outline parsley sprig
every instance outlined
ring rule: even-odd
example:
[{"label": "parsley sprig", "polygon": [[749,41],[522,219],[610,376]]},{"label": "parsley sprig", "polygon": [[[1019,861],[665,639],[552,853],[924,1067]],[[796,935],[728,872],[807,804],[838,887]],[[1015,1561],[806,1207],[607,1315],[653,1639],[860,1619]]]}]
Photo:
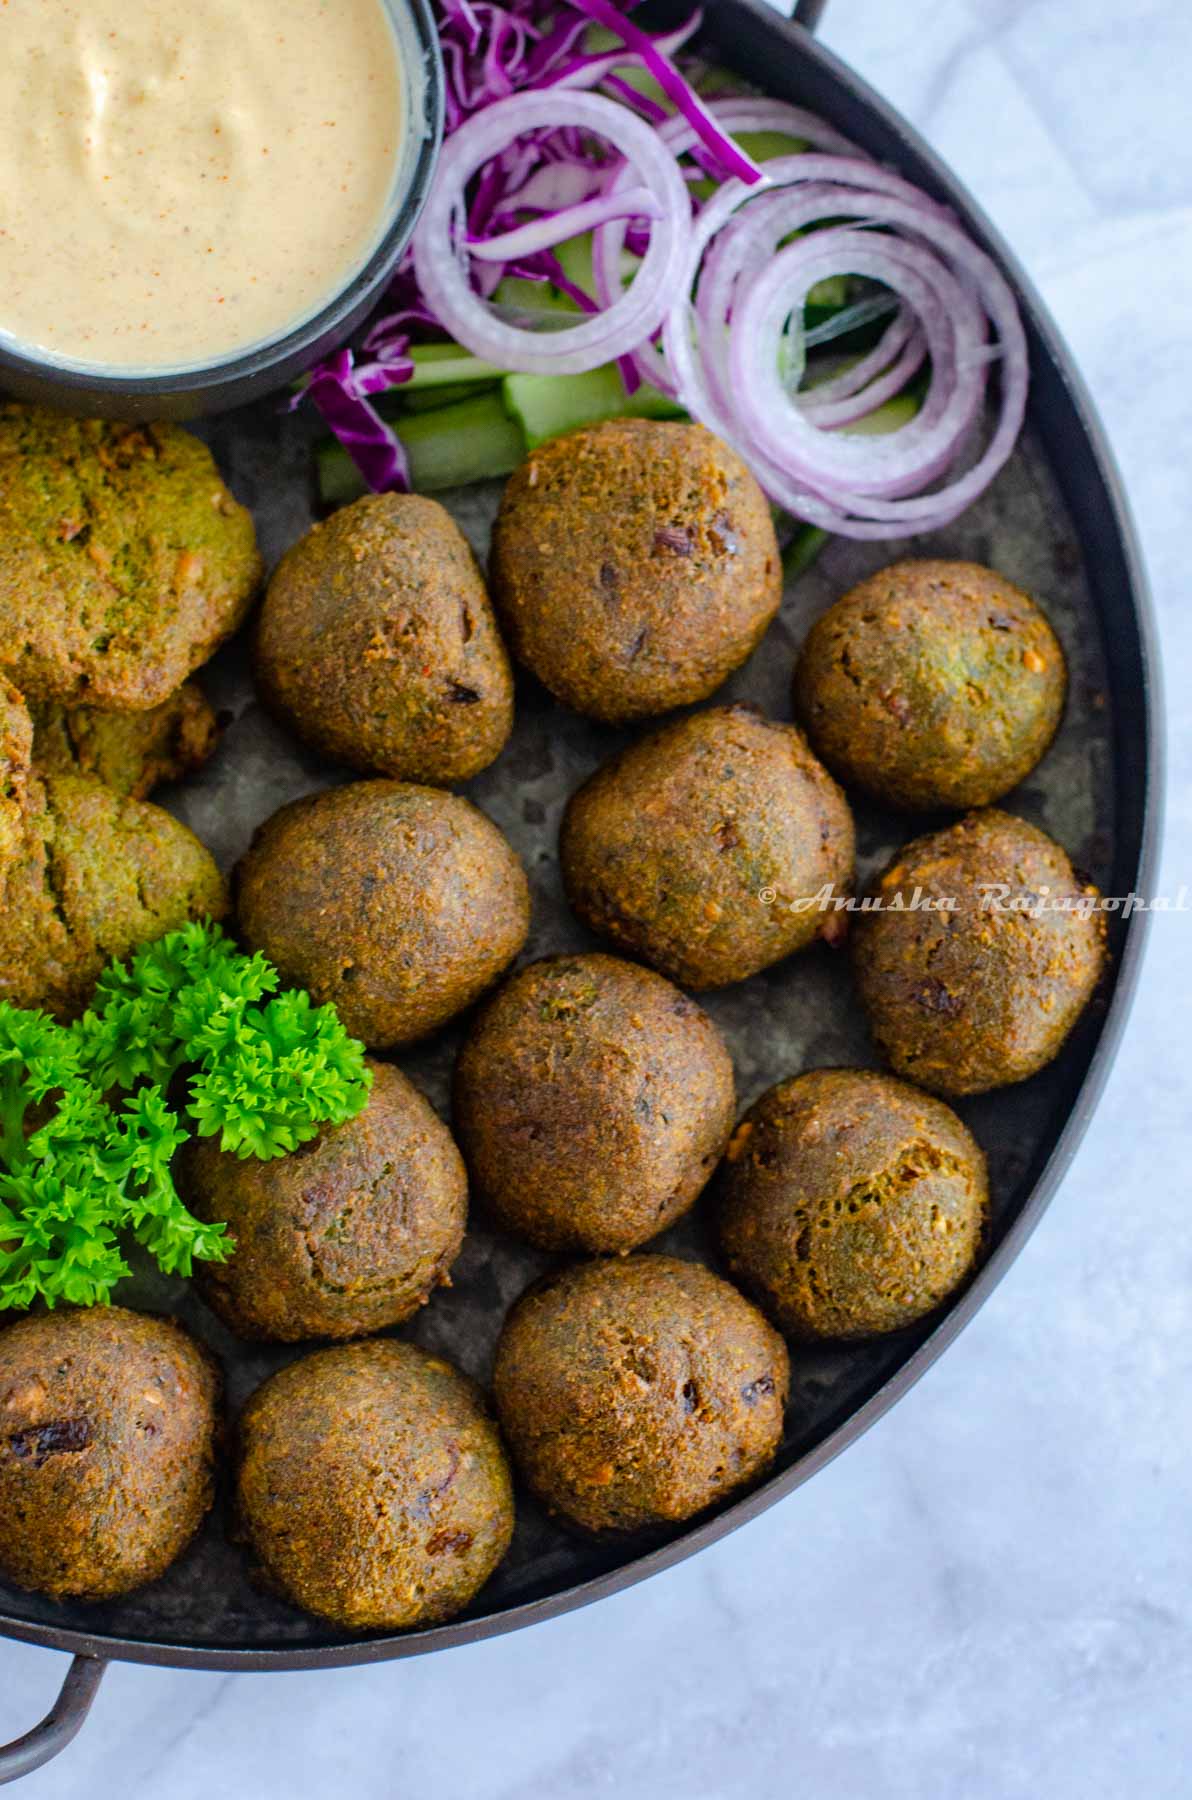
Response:
[{"label": "parsley sprig", "polygon": [[[90,1011],[71,1027],[0,1002],[0,1309],[28,1307],[36,1300],[88,1305],[105,1302],[128,1268],[119,1244],[126,1234],[140,1242],[167,1272],[189,1275],[194,1259],[224,1260],[232,1248],[224,1228],[195,1220],[178,1195],[170,1168],[175,1152],[191,1133],[218,1138],[223,1151],[265,1160],[288,1153],[328,1124],[342,1123],[363,1109],[372,1083],[361,1044],[347,1035],[332,1006],[315,1007],[304,991],[277,992],[279,975],[262,956],[244,956],[216,925],[194,923],[142,948],[126,963],[113,963],[99,981]],[[185,1083],[184,1124],[167,1096],[176,1076]]]}]

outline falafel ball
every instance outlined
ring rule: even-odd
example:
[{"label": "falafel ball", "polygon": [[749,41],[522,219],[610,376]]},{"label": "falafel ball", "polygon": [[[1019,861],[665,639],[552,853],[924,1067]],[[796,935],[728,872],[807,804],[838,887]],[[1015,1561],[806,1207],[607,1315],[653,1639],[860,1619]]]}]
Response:
[{"label": "falafel ball", "polygon": [[513,720],[513,685],[510,665],[475,558],[453,519],[438,502],[418,495],[388,493],[363,497],[313,527],[285,554],[267,589],[257,629],[255,666],[258,685],[267,702],[297,734],[324,754],[363,772],[446,785],[472,777],[495,759],[509,737]]},{"label": "falafel ball", "polygon": [[237,1248],[229,1261],[196,1268],[201,1293],[222,1319],[242,1337],[284,1341],[361,1336],[404,1321],[421,1307],[437,1285],[449,1283],[449,1270],[460,1248],[466,1223],[467,1184],[463,1161],[449,1132],[417,1088],[393,1066],[371,1062],[372,1086],[365,1110],[342,1125],[324,1128],[314,1140],[282,1158],[265,1162],[221,1152],[216,1139],[195,1138],[184,1148],[179,1175],[190,1208],[201,1220],[226,1223]]},{"label": "falafel ball", "polygon": [[658,1234],[692,1205],[718,1162],[733,1126],[734,1085],[732,1061],[716,1027],[700,1008],[661,976],[617,958],[593,954],[547,958],[520,970],[485,1006],[456,1063],[454,1118],[477,1187],[504,1226],[546,1249],[626,1252]]},{"label": "falafel ball", "polygon": [[496,981],[523,946],[530,926],[527,879],[511,846],[494,824],[469,801],[435,788],[376,780],[354,783],[300,799],[282,808],[260,828],[238,870],[238,916],[243,937],[275,963],[284,983],[307,988],[317,1003],[334,1002],[346,1028],[373,1049],[389,1049],[424,1037],[467,1006]]},{"label": "falafel ball", "polygon": [[33,721],[33,761],[42,773],[83,775],[102,781],[121,796],[145,800],[158,784],[178,781],[201,768],[215,750],[219,735],[216,715],[196,681],[188,681],[158,706],[145,711],[119,713],[86,707],[68,709],[52,702],[35,703],[30,709]]},{"label": "falafel ball", "polygon": [[1011,790],[1033,770],[1055,735],[1063,711],[1067,680],[1063,651],[1045,616],[1026,594],[992,570],[971,563],[907,559],[866,579],[835,603],[811,628],[795,671],[795,708],[817,753],[846,786],[855,785],[881,803],[903,809],[964,808],[985,806]]},{"label": "falafel ball", "polygon": [[1054,1059],[1094,991],[1105,960],[1105,923],[1096,887],[1077,877],[1064,850],[1037,827],[999,810],[987,809],[904,846],[875,885],[881,909],[860,914],[852,935],[853,969],[874,1038],[894,1071],[938,1093],[955,1095],[978,1093],[1026,1079]]},{"label": "falafel ball", "polygon": [[250,1398],[240,1420],[237,1501],[238,1530],[255,1553],[263,1572],[293,1603],[348,1629],[394,1630],[445,1620],[464,1608],[493,1572],[508,1549],[514,1522],[512,1481],[498,1435],[477,1385],[451,1365],[410,1344],[385,1338],[322,1350],[293,1363],[266,1381]]},{"label": "falafel ball", "polygon": [[28,797],[28,782],[33,740],[32,720],[21,694],[0,675],[0,894],[7,867],[19,851]]},{"label": "falafel ball", "polygon": [[496,1354],[494,1393],[500,1421],[520,1471],[543,1502],[590,1530],[628,1529],[689,1518],[763,1472],[780,1444],[790,1362],[782,1339],[736,1289],[700,1265],[654,1254],[578,1264],[530,1288],[507,1317]]},{"label": "falafel ball", "polygon": [[30,780],[30,808],[16,861],[10,865],[0,916],[0,999],[18,1006],[41,1008],[64,1020],[83,1012],[106,965],[194,919],[222,919],[227,912],[227,893],[216,863],[198,839],[170,814],[150,803],[123,799],[99,781],[66,775]]},{"label": "falafel ball", "polygon": [[751,471],[729,447],[697,424],[616,419],[567,434],[535,449],[506,486],[492,540],[491,572],[494,600],[515,655],[564,703],[597,719],[623,723],[707,698],[751,654],[778,610],[782,592],[782,570],[769,505]]},{"label": "falafel ball", "polygon": [[818,1069],[780,1083],[761,1097],[746,1115],[729,1148],[720,1211],[721,1244],[730,1270],[787,1336],[801,1342],[862,1339],[901,1328],[931,1313],[967,1279],[981,1250],[989,1206],[985,1156],[968,1130],[945,1103],[890,1076],[864,1069]]},{"label": "falafel ball", "polygon": [[710,708],[661,729],[604,764],[570,799],[559,846],[567,898],[583,921],[630,955],[641,957],[687,988],[712,988],[743,979],[822,938],[835,938],[842,915],[817,903],[823,889],[846,894],[853,874],[854,838],[851,815],[841,790],[810,752],[798,728],[768,720],[751,707]]},{"label": "falafel ball", "polygon": [[211,1354],[173,1322],[112,1306],[28,1316],[0,1332],[0,1570],[17,1585],[53,1596],[98,1600],[120,1596],[159,1577],[187,1546],[213,1502],[219,1375]]},{"label": "falafel ball", "polygon": [[259,581],[261,566],[251,515],[231,497],[205,445],[177,425],[83,420],[15,403],[0,404],[0,664],[27,699],[143,711],[160,704],[240,626]]}]

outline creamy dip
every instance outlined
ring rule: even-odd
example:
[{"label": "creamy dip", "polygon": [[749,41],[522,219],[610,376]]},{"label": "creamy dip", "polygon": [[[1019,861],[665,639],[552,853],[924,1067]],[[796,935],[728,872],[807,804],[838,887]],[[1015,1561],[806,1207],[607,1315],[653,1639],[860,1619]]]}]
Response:
[{"label": "creamy dip", "polygon": [[132,371],[201,365],[282,333],[319,309],[369,257],[390,216],[403,136],[403,74],[396,34],[382,0],[0,0],[0,334],[57,359]]}]

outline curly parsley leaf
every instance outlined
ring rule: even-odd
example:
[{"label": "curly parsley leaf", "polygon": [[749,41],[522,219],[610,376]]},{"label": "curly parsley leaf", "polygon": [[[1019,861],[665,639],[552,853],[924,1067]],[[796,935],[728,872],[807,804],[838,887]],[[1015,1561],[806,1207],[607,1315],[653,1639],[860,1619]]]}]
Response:
[{"label": "curly parsley leaf", "polygon": [[187,1113],[201,1135],[218,1136],[223,1150],[266,1160],[283,1155],[315,1136],[323,1125],[343,1123],[364,1108],[372,1082],[361,1044],[347,1034],[332,1006],[315,1007],[306,992],[277,992],[279,975],[263,957],[242,954],[217,925],[196,923],[175,931],[104,971],[87,1015],[71,1027],[0,1003],[0,1309],[61,1301],[89,1305],[105,1302],[128,1269],[120,1248],[121,1236],[134,1236],[167,1272],[188,1276],[196,1259],[222,1260],[233,1248],[224,1227],[196,1220],[181,1202],[171,1173],[174,1155],[189,1134],[167,1100],[168,1085],[182,1068],[190,1069]]},{"label": "curly parsley leaf", "polygon": [[356,1115],[365,1106],[373,1078],[365,1065],[363,1046],[346,1033],[333,1006],[314,1007],[306,991],[289,991],[244,1014],[238,1031],[205,1059],[191,1081],[189,1113],[201,1136],[219,1135],[221,1149],[266,1160],[282,1155],[314,1137],[323,1124],[339,1124]]},{"label": "curly parsley leaf", "polygon": [[187,1134],[157,1087],[142,1087],[116,1111],[82,1072],[78,1043],[71,1031],[41,1016],[0,1005],[0,1107],[4,1119],[0,1174],[0,1308],[27,1307],[39,1298],[51,1307],[60,1301],[80,1305],[103,1303],[128,1269],[119,1245],[123,1232],[138,1237],[166,1270],[189,1273],[194,1255],[219,1258],[228,1253],[223,1229],[197,1222],[180,1202],[171,1173],[172,1156]]}]

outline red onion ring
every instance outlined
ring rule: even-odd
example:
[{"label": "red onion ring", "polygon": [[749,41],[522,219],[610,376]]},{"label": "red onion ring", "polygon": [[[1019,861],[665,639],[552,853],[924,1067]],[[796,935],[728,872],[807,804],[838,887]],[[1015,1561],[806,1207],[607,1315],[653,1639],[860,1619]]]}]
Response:
[{"label": "red onion ring", "polygon": [[514,228],[494,238],[465,240],[469,256],[480,261],[505,263],[551,248],[613,219],[658,219],[659,203],[648,188],[635,186],[597,196],[553,213],[546,217]]},{"label": "red onion ring", "polygon": [[[531,373],[579,373],[632,351],[656,330],[684,259],[690,230],[690,199],[678,163],[653,128],[615,101],[579,90],[547,91],[524,94],[493,104],[462,125],[447,142],[414,241],[414,267],[423,298],[452,337],[485,361]],[[645,256],[631,286],[601,312],[568,329],[548,335],[527,331],[496,318],[473,288],[460,242],[466,184],[482,165],[528,131],[575,127],[606,139],[625,159],[624,167],[654,196],[659,208]]]},{"label": "red onion ring", "polygon": [[[953,223],[948,212],[900,178],[858,160],[810,154],[769,161],[766,193],[728,182],[709,202],[694,225],[679,293],[663,325],[663,344],[670,371],[688,411],[742,452],[773,499],[800,518],[846,536],[873,539],[935,528],[955,518],[999,471],[1011,452],[1024,416],[1028,374],[1025,337],[1011,291],[990,259]],[[905,307],[866,362],[871,381],[854,394],[790,397],[776,376],[778,347],[788,319],[815,282],[839,273],[869,275],[900,293]],[[886,437],[837,437],[829,427],[845,423],[840,402],[876,404],[904,380],[920,347],[932,358],[932,380],[924,406],[911,423]],[[938,492],[922,492],[954,466],[982,405],[991,357],[987,334],[991,325],[1001,362],[1001,403],[990,439],[972,468]],[[788,233],[813,222],[809,209],[822,220],[854,219],[859,224],[830,226],[777,249]],[[909,314],[918,321],[907,336]]]},{"label": "red onion ring", "polygon": [[[805,109],[778,100],[757,96],[741,95],[708,102],[708,109],[723,133],[769,131],[801,140],[834,155],[869,161],[847,138]],[[593,268],[600,305],[609,307],[620,290],[620,270],[626,235],[624,225],[614,220],[611,226],[596,230],[593,243]],[[663,354],[648,339],[631,358],[638,377],[675,398],[676,387]],[[657,128],[659,137],[677,158],[700,148],[699,134],[687,119],[675,115]],[[612,182],[612,193],[628,180],[627,172],[621,170]],[[769,185],[769,163],[761,164],[765,187]],[[759,194],[763,189],[750,187],[751,193]]]}]

